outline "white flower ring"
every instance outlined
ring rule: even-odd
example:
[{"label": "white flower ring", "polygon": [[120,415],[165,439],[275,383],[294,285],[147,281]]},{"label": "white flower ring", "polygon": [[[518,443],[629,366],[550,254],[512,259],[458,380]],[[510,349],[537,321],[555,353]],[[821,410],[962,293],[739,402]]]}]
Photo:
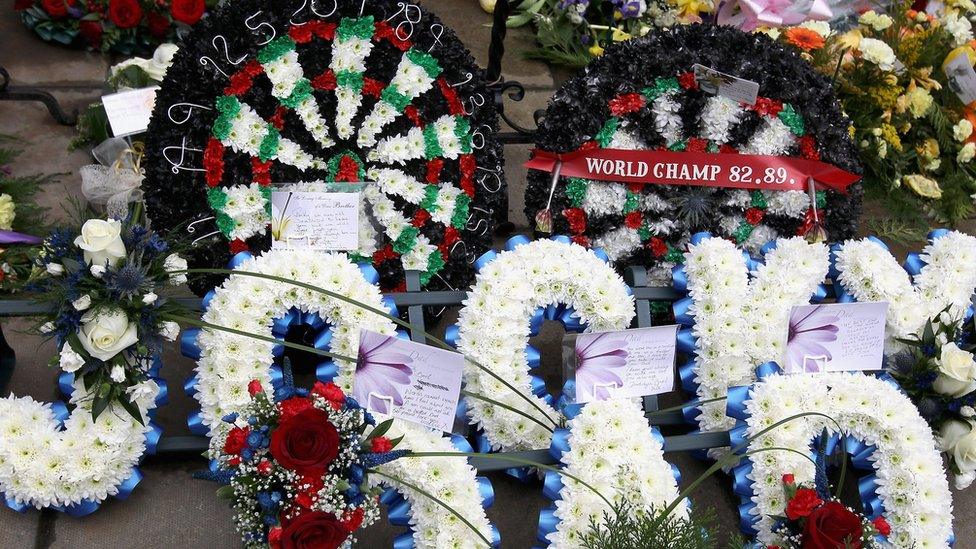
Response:
[{"label": "white flower ring", "polygon": [[[944,548],[952,544],[952,501],[940,454],[930,428],[909,399],[891,379],[882,379],[858,373],[830,373],[779,375],[777,366],[770,362],[759,369],[760,381],[751,386],[735,387],[729,394],[729,414],[740,421],[730,434],[731,443],[747,453],[768,448],[789,448],[804,454],[811,454],[811,444],[826,428],[829,452],[840,444],[851,457],[854,468],[872,470],[872,474],[861,478],[858,484],[865,512],[871,518],[883,515],[892,528],[887,540],[893,547]],[[783,474],[792,473],[798,484],[811,483],[816,475],[812,461],[791,452],[771,450],[752,454],[733,470],[735,491],[743,499],[739,511],[743,532],[758,535],[759,542],[776,545],[773,516],[783,516],[786,503],[782,483]],[[826,415],[807,415],[787,422],[758,437],[760,431],[792,416],[810,412]]]},{"label": "white flower ring", "polygon": [[[395,324],[387,318],[341,300],[297,286],[245,275],[232,275],[205,300],[204,322],[267,337],[282,337],[291,325],[306,324],[316,330],[313,346],[342,356],[357,357],[360,329],[395,336]],[[211,436],[211,456],[217,455],[216,441],[223,440],[230,425],[220,419],[245,407],[249,398],[247,384],[256,378],[266,389],[276,384],[281,372],[272,362],[283,349],[282,345],[217,330],[199,329],[183,332],[183,352],[197,359],[196,375],[186,385],[201,405],[201,412],[190,420],[191,428]],[[378,275],[369,267],[359,267],[342,254],[326,254],[310,251],[279,250],[267,252],[256,258],[245,252],[235,256],[234,269],[280,277],[325,289],[377,309],[388,309],[375,282]],[[500,540],[497,531],[488,521],[483,505],[490,505],[493,495],[489,481],[475,477],[476,471],[463,459],[438,460],[402,460],[379,466],[379,470],[442,497],[487,539]],[[477,547],[482,540],[449,511],[410,488],[393,481],[385,482],[402,495],[388,492],[383,498],[396,525],[409,525],[411,530],[398,537],[396,547],[410,545],[420,548],[455,547]],[[391,436],[405,436],[397,448],[426,452],[471,452],[471,448],[458,437],[447,438],[416,425],[397,420],[390,430]],[[356,363],[340,360],[322,362],[315,372],[320,381],[333,381],[351,395]],[[443,492],[445,485],[454,488],[448,497]]]},{"label": "white flower ring", "polygon": [[[751,383],[758,364],[782,359],[787,335],[786,327],[791,306],[817,301],[827,296],[823,284],[829,268],[829,254],[826,245],[809,243],[800,237],[781,238],[762,247],[763,262],[754,259],[727,240],[712,237],[707,233],[697,233],[691,239],[684,266],[675,268],[673,276],[675,288],[689,295],[673,304],[676,322],[684,326],[678,333],[678,349],[694,357],[678,369],[682,384],[686,391],[695,393],[700,401],[725,398],[729,387]],[[734,426],[734,420],[726,416],[724,400],[718,400],[684,408],[685,416],[689,422],[697,422],[702,431],[726,430]]]},{"label": "white flower ring", "polygon": [[921,253],[910,253],[902,269],[881,240],[871,237],[834,246],[832,253],[833,264],[831,276],[835,281],[839,301],[885,301],[889,303],[887,334],[892,344],[894,338],[903,338],[918,334],[928,320],[937,317],[947,306],[954,319],[973,315],[972,298],[976,285],[976,269],[972,268],[976,258],[976,237],[959,232],[939,229],[929,233],[929,243]]},{"label": "white flower ring", "polygon": [[[506,451],[548,447],[567,472],[594,486],[611,501],[624,499],[647,509],[677,497],[676,476],[663,458],[661,437],[647,424],[638,400],[618,400],[560,407],[570,416],[567,429],[555,429],[554,434],[542,426],[562,418],[541,380],[528,372],[538,365],[538,352],[529,345],[529,338],[538,332],[544,318],[560,321],[570,331],[602,331],[626,329],[634,315],[634,301],[629,289],[601,252],[588,250],[564,237],[530,242],[526,237],[514,237],[502,253],[488,252],[475,263],[480,272],[459,316],[459,323],[447,336],[470,361],[465,368],[466,389],[512,407],[538,420],[539,424],[519,414],[470,397],[466,402],[472,422],[482,429],[479,445],[483,451],[502,449]],[[589,516],[601,520],[608,507],[597,495],[574,480],[563,481],[561,473],[548,472],[544,492],[555,504],[540,514],[539,541],[560,548],[579,547],[579,538],[589,525]],[[499,378],[522,393],[514,394]],[[481,370],[474,362],[491,371],[494,375]]]},{"label": "white flower ring", "polygon": [[[556,430],[550,452],[563,464],[563,470],[597,489],[606,498],[616,503],[626,501],[636,510],[660,509],[679,497],[680,473],[675,465],[665,462],[663,454],[663,437],[657,429],[649,426],[641,408],[632,400],[616,399],[587,403],[572,420],[568,429]],[[602,521],[605,513],[612,511],[603,499],[578,481],[553,471],[546,471],[543,493],[555,503],[540,512],[538,539],[542,544],[561,549],[582,548],[582,539],[590,529],[591,520]],[[687,516],[688,505],[678,505],[672,516]]]},{"label": "white flower ring", "polygon": [[[64,402],[41,403],[28,396],[0,398],[0,492],[7,506],[22,513],[29,508],[50,508],[78,518],[98,510],[101,502],[111,496],[125,500],[143,477],[137,466],[146,453],[154,454],[162,429],[150,421],[143,426],[117,404],[111,404],[93,420],[89,393],[73,373],[62,372],[58,386],[74,408],[70,414]],[[166,384],[157,377],[161,364],[157,360],[149,372],[150,379],[132,387],[129,397],[143,417],[152,418],[154,409],[166,401]]]}]

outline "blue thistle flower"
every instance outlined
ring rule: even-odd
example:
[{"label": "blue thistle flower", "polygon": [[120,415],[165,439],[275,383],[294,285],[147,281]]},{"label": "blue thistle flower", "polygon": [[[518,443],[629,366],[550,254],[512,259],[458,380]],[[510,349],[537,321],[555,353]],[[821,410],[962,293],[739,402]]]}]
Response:
[{"label": "blue thistle flower", "polygon": [[218,469],[215,471],[208,470],[204,471],[198,471],[193,473],[193,478],[203,480],[213,481],[223,485],[228,485],[233,477],[235,476],[236,472],[223,469]]},{"label": "blue thistle flower", "polygon": [[367,453],[362,456],[362,466],[366,468],[376,467],[393,461],[407,455],[408,451],[406,450],[394,450],[384,453]]},{"label": "blue thistle flower", "polygon": [[128,261],[115,271],[110,271],[105,274],[105,280],[107,289],[116,297],[120,299],[137,297],[147,292],[152,289],[152,284],[145,269],[134,263]]},{"label": "blue thistle flower", "polygon": [[169,246],[167,242],[160,237],[157,233],[152,233],[149,237],[146,243],[146,248],[156,254],[160,254],[168,250]]}]

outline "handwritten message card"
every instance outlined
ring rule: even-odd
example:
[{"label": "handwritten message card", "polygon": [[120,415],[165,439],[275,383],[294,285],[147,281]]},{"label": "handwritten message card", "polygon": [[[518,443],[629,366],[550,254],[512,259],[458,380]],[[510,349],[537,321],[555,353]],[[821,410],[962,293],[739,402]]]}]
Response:
[{"label": "handwritten message card", "polygon": [[341,251],[356,250],[358,246],[360,206],[360,194],[356,192],[278,191],[272,191],[272,249],[307,249],[327,251]]},{"label": "handwritten message card", "polygon": [[102,101],[113,135],[119,137],[144,132],[148,127],[154,106],[156,93],[159,87],[149,87],[120,92],[108,95],[102,96]]},{"label": "handwritten message card", "polygon": [[629,398],[670,392],[674,386],[674,369],[677,326],[660,326],[611,332],[581,334],[575,337],[572,360],[574,367],[576,401],[580,403],[617,398]]},{"label": "handwritten message card", "polygon": [[360,334],[359,356],[354,379],[354,398],[367,409],[451,433],[454,423],[456,409],[459,401],[464,360],[461,354],[440,349],[414,342],[363,330]]},{"label": "handwritten message card", "polygon": [[729,74],[723,73],[700,64],[693,64],[693,71],[695,79],[703,91],[710,94],[723,96],[733,100],[751,105],[756,104],[759,88],[759,84],[753,81],[742,79]]},{"label": "handwritten message card", "polygon": [[866,302],[862,303],[828,304],[795,306],[791,309],[783,371],[789,373],[836,371],[881,370],[882,366],[885,335],[886,316],[888,307],[887,302]]}]

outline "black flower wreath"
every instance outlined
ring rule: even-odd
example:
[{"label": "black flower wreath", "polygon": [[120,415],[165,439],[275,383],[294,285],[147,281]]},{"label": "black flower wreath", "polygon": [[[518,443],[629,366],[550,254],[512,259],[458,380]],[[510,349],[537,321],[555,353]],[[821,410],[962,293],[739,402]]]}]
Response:
[{"label": "black flower wreath", "polygon": [[[536,136],[539,149],[563,153],[583,147],[787,155],[821,160],[853,173],[861,171],[849,134],[849,121],[841,112],[829,81],[810,68],[795,52],[787,51],[762,34],[749,34],[727,27],[691,25],[658,32],[616,45],[557,91]],[[818,191],[813,199],[799,191],[751,191],[720,188],[625,184],[561,177],[550,198],[551,175],[530,169],[525,211],[530,222],[548,207],[554,233],[571,235],[580,244],[603,248],[617,265],[640,264],[658,268],[657,274],[665,277],[668,267],[681,261],[683,246],[690,234],[705,230],[734,240],[753,252],[772,238],[807,233],[819,221],[832,241],[854,236],[863,193],[858,184],[851,187],[848,196],[832,191]],[[758,99],[753,107],[704,92],[692,72],[695,63],[759,84]]]},{"label": "black flower wreath", "polygon": [[[231,2],[199,25],[183,44],[159,91],[146,145],[147,171],[144,186],[149,214],[156,226],[186,225],[197,241],[189,256],[191,267],[224,267],[233,254],[246,250],[257,252],[269,248],[270,188],[271,183],[315,182],[366,183],[358,260],[374,264],[384,290],[403,289],[405,268],[422,271],[421,282],[429,288],[464,288],[473,278],[473,260],[490,245],[495,213],[507,207],[500,146],[494,138],[497,115],[486,91],[483,74],[453,32],[420,7],[390,0],[367,0],[360,2],[286,0],[273,2],[244,0]],[[200,294],[219,283],[221,277],[199,277],[190,284]]]}]

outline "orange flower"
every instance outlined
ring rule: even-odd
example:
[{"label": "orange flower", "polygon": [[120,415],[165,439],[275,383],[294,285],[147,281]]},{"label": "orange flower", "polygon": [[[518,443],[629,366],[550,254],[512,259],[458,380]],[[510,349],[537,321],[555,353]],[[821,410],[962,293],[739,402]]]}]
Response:
[{"label": "orange flower", "polygon": [[824,38],[816,32],[810,29],[802,27],[793,27],[785,30],[785,37],[789,43],[805,51],[809,51],[814,49],[818,49],[824,46],[825,42]]}]

